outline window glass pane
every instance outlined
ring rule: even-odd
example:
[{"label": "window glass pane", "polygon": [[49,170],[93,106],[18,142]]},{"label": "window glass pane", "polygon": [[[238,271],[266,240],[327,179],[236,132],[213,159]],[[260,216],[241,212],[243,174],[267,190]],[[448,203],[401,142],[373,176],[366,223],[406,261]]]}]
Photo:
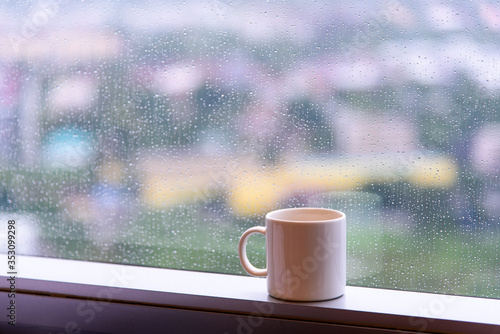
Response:
[{"label": "window glass pane", "polygon": [[[79,1],[35,0],[31,1],[3,1],[0,7],[0,204],[2,245],[6,245],[7,220],[17,221],[19,253],[65,258],[228,273],[243,274],[237,255],[237,243],[242,232],[251,226],[264,224],[263,215],[271,209],[294,206],[328,206],[348,213],[348,284],[355,285],[500,298],[499,236],[500,210],[500,6],[494,1],[415,2],[396,0],[370,2],[349,0],[311,2],[248,0],[162,1]],[[256,266],[264,266],[264,238],[255,237],[249,242],[249,254]]]}]

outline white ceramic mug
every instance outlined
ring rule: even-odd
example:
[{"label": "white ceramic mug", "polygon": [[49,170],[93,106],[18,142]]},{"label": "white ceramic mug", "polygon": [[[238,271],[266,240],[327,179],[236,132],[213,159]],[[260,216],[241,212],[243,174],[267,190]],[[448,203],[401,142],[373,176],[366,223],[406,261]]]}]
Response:
[{"label": "white ceramic mug", "polygon": [[[266,227],[259,226],[253,227],[244,232],[239,241],[239,255],[242,266],[251,276],[267,276],[267,285],[269,294],[275,298],[294,301],[318,301],[336,298],[344,294],[346,282],[346,218],[344,213],[334,210],[322,208],[292,208],[273,211],[268,213],[265,219]],[[263,269],[255,268],[249,261],[246,254],[246,244],[249,236],[255,233],[265,234],[266,242],[266,258],[267,268]]]}]

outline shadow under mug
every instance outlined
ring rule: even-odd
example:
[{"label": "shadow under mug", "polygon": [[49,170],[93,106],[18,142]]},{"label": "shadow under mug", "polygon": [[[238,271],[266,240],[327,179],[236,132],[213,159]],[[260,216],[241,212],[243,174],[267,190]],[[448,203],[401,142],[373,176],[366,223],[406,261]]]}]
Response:
[{"label": "shadow under mug", "polygon": [[[267,283],[268,293],[273,297],[280,299],[294,301],[319,301],[337,298],[344,294],[346,282],[346,215],[339,211],[323,208],[290,208],[269,212],[265,218],[266,227],[256,226],[245,231],[239,240],[239,257],[243,268],[252,276],[267,276]],[[266,269],[255,268],[249,261],[246,253],[246,244],[249,236],[258,232],[266,237]]]}]

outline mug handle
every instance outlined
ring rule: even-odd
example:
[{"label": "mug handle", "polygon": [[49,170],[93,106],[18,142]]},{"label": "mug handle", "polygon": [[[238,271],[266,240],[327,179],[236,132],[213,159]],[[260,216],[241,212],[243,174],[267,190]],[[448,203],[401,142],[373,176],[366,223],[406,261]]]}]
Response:
[{"label": "mug handle", "polygon": [[242,235],[239,242],[239,256],[241,264],[247,273],[254,276],[267,276],[267,268],[261,269],[254,267],[249,261],[246,252],[246,246],[249,236],[255,233],[259,233],[265,236],[266,232],[266,227],[258,226],[247,229]]}]

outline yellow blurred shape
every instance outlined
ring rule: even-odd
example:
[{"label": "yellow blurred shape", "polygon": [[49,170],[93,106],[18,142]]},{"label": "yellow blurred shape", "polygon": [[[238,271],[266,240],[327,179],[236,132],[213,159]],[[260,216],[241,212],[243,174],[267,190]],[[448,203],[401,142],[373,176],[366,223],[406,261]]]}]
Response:
[{"label": "yellow blurred shape", "polygon": [[409,182],[416,186],[426,188],[447,188],[456,184],[458,173],[458,167],[454,161],[446,157],[425,157],[416,163],[409,176]]},{"label": "yellow blurred shape", "polygon": [[315,193],[325,191],[338,191],[354,189],[366,178],[366,173],[359,168],[361,167],[342,165],[337,162],[329,162],[327,165],[319,166],[313,163],[309,164],[299,164],[293,168],[279,167],[272,170],[247,172],[243,175],[239,175],[233,183],[231,189],[231,194],[229,199],[229,203],[235,213],[241,215],[251,215],[262,214],[277,207],[282,200],[292,197],[299,193]]},{"label": "yellow blurred shape", "polygon": [[408,182],[416,187],[427,188],[440,188],[453,186],[457,180],[458,167],[454,161],[446,156],[427,156],[416,153],[412,155],[388,155],[364,156],[316,160],[307,159],[275,167],[263,166],[248,159],[182,156],[168,159],[148,156],[141,168],[142,180],[142,195],[144,202],[153,207],[164,207],[176,205],[210,196],[213,189],[226,189],[228,194],[228,204],[236,215],[259,215],[281,206],[289,199],[294,197],[328,191],[349,191],[373,184],[386,184],[396,182]]},{"label": "yellow blurred shape", "polygon": [[250,215],[259,214],[271,209],[275,208],[279,200],[283,197],[287,182],[283,174],[278,171],[260,171],[255,170],[251,171],[247,171],[237,177],[233,182],[229,199],[229,202],[234,212],[240,215]]},{"label": "yellow blurred shape", "polygon": [[144,201],[153,207],[161,208],[162,207],[181,204],[198,198],[202,196],[202,191],[205,181],[201,178],[192,179],[175,177],[172,175],[167,176],[160,174],[156,174],[154,175],[150,175],[144,179],[142,192]]},{"label": "yellow blurred shape", "polygon": [[142,163],[139,171],[141,178],[141,196],[143,201],[150,206],[158,208],[181,204],[190,201],[198,200],[206,196],[209,191],[212,180],[212,172],[218,166],[211,160],[186,156],[158,157],[146,156],[141,158]]}]

